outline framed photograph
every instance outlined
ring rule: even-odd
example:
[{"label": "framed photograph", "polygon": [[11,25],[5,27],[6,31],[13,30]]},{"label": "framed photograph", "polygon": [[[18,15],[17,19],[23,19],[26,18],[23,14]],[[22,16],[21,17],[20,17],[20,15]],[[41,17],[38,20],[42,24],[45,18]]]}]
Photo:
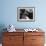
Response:
[{"label": "framed photograph", "polygon": [[35,7],[18,7],[17,10],[17,21],[25,22],[28,21],[26,22],[31,22],[35,21]]}]

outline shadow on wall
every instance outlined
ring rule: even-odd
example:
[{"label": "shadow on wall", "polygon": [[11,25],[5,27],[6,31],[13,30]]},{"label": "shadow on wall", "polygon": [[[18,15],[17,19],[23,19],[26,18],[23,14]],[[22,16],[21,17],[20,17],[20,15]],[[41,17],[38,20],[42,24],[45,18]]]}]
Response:
[{"label": "shadow on wall", "polygon": [[7,31],[3,29],[6,28],[4,24],[0,24],[0,43],[2,43],[2,40],[3,32]]}]

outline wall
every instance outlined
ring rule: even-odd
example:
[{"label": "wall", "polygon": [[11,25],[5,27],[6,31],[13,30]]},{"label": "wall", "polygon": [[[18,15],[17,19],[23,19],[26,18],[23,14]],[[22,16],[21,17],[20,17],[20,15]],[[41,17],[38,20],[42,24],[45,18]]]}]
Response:
[{"label": "wall", "polygon": [[[46,28],[46,20],[45,22],[46,18],[46,4],[45,6],[46,2],[45,0],[44,1],[40,0],[34,0],[36,1],[32,0],[1,0],[1,11],[0,20],[0,24],[2,24],[6,26],[10,24],[12,24],[17,28],[27,28],[31,27],[29,28],[34,27],[42,27]],[[18,22],[17,19],[17,7],[21,7],[23,6],[27,7],[25,6],[30,7],[35,7],[35,22]]]},{"label": "wall", "polygon": [[[46,5],[46,0],[0,0],[0,32],[2,28],[6,27],[10,24],[12,24],[17,28],[22,28],[20,29],[27,28],[35,28],[39,27],[42,28],[46,33],[46,7],[45,3]],[[17,7],[21,7],[23,6],[27,7],[25,6],[30,7],[35,7],[35,22],[18,22],[17,19]]]}]

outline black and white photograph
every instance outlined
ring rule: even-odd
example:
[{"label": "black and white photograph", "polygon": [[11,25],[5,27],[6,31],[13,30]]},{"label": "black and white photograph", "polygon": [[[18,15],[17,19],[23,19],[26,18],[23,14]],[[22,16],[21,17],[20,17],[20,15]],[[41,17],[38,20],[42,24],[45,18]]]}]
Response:
[{"label": "black and white photograph", "polygon": [[18,7],[17,10],[17,20],[20,21],[28,21],[26,22],[30,21],[30,22],[35,20],[35,8],[33,7]]}]

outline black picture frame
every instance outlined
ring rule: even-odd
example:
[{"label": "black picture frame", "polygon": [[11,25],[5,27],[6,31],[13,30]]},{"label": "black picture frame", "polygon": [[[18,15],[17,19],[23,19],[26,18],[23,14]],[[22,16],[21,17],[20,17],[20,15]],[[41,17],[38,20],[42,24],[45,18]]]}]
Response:
[{"label": "black picture frame", "polygon": [[17,10],[17,21],[26,22],[34,22],[35,20],[35,7],[18,7]]}]

